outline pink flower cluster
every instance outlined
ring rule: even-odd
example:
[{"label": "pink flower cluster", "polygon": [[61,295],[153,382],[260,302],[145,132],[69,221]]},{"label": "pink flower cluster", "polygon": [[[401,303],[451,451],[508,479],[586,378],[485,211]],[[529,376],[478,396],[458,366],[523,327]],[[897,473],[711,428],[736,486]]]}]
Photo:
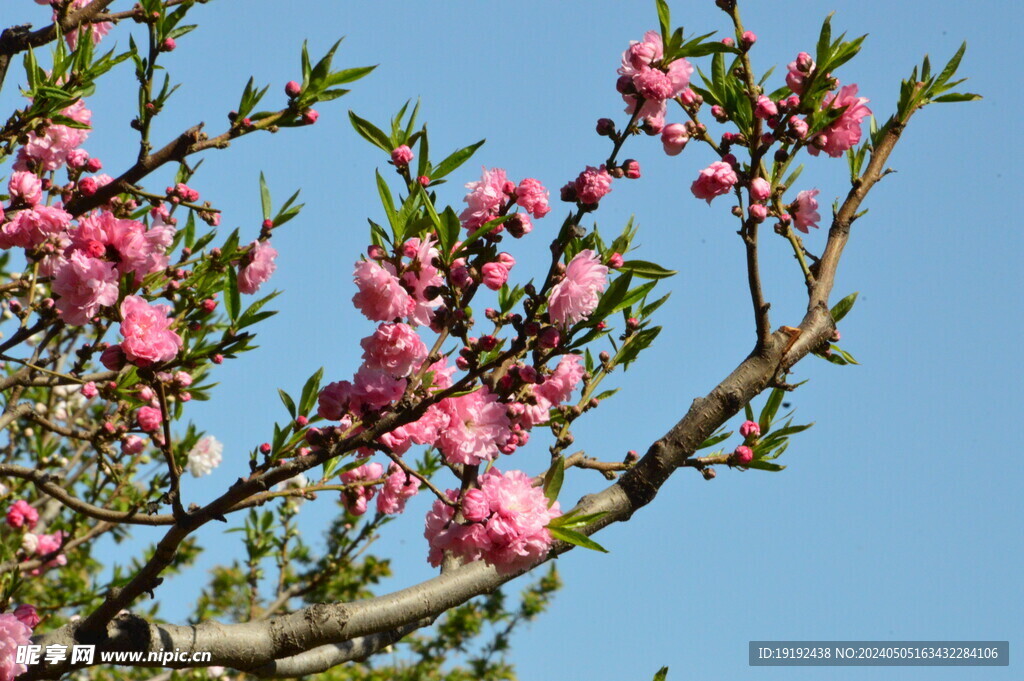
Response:
[{"label": "pink flower cluster", "polygon": [[27,530],[33,530],[39,519],[38,511],[24,500],[19,499],[10,506],[5,517],[7,525],[12,528],[17,529],[25,528]]},{"label": "pink flower cluster", "polygon": [[632,41],[622,56],[622,63],[618,70],[620,77],[616,86],[627,105],[626,112],[635,113],[639,95],[643,101],[639,114],[653,134],[660,132],[664,126],[667,101],[683,94],[689,84],[694,68],[686,59],[678,59],[668,64],[662,64],[664,53],[661,35],[656,31],[647,31],[642,41]]},{"label": "pink flower cluster", "polygon": [[[69,161],[69,157],[78,149],[88,136],[89,128],[74,128],[60,124],[50,124],[40,133],[35,131],[29,132],[26,144],[19,149],[18,155],[14,166],[15,170],[54,171]],[[83,99],[62,110],[61,115],[71,119],[80,124],[88,126],[91,122],[92,112],[86,108]]]},{"label": "pink flower cluster", "polygon": [[174,237],[175,229],[167,224],[156,225],[148,229],[141,222],[118,218],[106,210],[79,218],[77,228],[57,235],[55,240],[66,244],[62,251],[46,260],[44,269],[54,274],[53,289],[58,296],[57,309],[68,324],[81,325],[88,323],[101,307],[115,305],[118,295],[118,282],[123,274],[134,273],[137,282],[147,275],[165,269],[169,261],[166,251]]},{"label": "pink flower cluster", "polygon": [[[430,546],[428,559],[431,565],[440,566],[446,550],[466,561],[484,560],[502,574],[509,574],[530,568],[542,559],[550,549],[552,538],[547,526],[551,520],[560,516],[561,512],[557,502],[549,506],[542,489],[533,486],[531,479],[522,471],[510,471],[504,474],[494,469],[479,477],[479,488],[467,491],[461,509],[466,522],[461,524],[454,521],[455,509],[438,499],[427,516],[424,534]],[[458,500],[458,490],[448,490],[449,499]]]},{"label": "pink flower cluster", "polygon": [[172,311],[169,305],[152,305],[139,296],[127,296],[122,303],[120,309],[123,320],[120,327],[120,331],[124,339],[120,346],[128,361],[138,366],[145,367],[151,364],[169,361],[175,357],[182,346],[182,339],[171,327],[175,319],[167,315]]},{"label": "pink flower cluster", "polygon": [[380,255],[380,260],[363,260],[355,263],[354,280],[358,290],[352,299],[355,306],[371,321],[392,321],[405,317],[412,325],[430,325],[433,310],[441,305],[440,296],[428,297],[427,290],[443,284],[443,278],[433,262],[439,255],[434,241],[412,238],[404,244],[401,255],[409,259],[406,263],[400,256],[386,261],[382,254],[373,249],[375,255]]},{"label": "pink flower cluster", "polygon": [[818,207],[818,203],[815,197],[821,192],[817,189],[800,191],[792,208],[793,212],[793,224],[795,228],[807,234],[809,227],[819,228],[817,223],[822,219],[817,211]]},{"label": "pink flower cluster", "polygon": [[859,144],[861,137],[861,120],[871,114],[871,110],[864,105],[870,100],[857,96],[858,86],[853,84],[841,88],[838,92],[827,95],[823,102],[823,109],[844,109],[838,118],[814,137],[808,151],[813,155],[818,155],[819,150],[834,158],[842,156],[845,151]]},{"label": "pink flower cluster", "polygon": [[612,177],[603,164],[599,167],[587,166],[572,183],[563,188],[563,196],[567,196],[571,200],[576,200],[583,204],[596,204],[606,195],[611,192]]},{"label": "pink flower cluster", "polygon": [[593,250],[587,249],[577,254],[568,264],[564,278],[553,287],[548,301],[548,311],[551,322],[563,327],[568,327],[588,317],[598,305],[600,295],[607,283],[608,266],[603,265],[600,258]]},{"label": "pink flower cluster", "polygon": [[[95,45],[112,30],[113,24],[110,22],[95,22],[82,27],[77,31],[68,32],[65,37],[69,46],[72,50],[76,49],[79,33],[83,32],[88,34]],[[68,8],[68,12],[76,11],[90,4],[94,0],[72,0]],[[53,19],[57,21],[57,14],[55,9]]]},{"label": "pink flower cluster", "polygon": [[243,258],[237,277],[238,292],[245,294],[255,294],[262,284],[269,280],[276,268],[275,262],[278,252],[271,245],[269,241],[257,241],[252,242],[249,249]]},{"label": "pink flower cluster", "polygon": [[421,482],[417,477],[407,474],[397,463],[391,463],[385,478],[382,464],[371,462],[341,474],[340,479],[343,483],[366,483],[383,479],[383,483],[378,485],[368,484],[359,484],[344,492],[342,498],[348,511],[354,515],[363,515],[368,509],[369,502],[375,497],[377,498],[377,511],[382,514],[397,515],[404,511],[407,500],[418,493]]},{"label": "pink flower cluster", "polygon": [[[522,207],[526,213],[537,219],[544,217],[550,210],[548,199],[549,193],[538,180],[531,178],[524,179],[518,187],[508,179],[505,171],[500,168],[488,169],[484,166],[481,180],[465,184],[466,188],[470,190],[464,198],[467,207],[459,216],[464,227],[471,232],[482,226],[489,221],[506,214],[515,205]],[[520,213],[520,223],[524,220],[528,226],[530,220]],[[496,233],[501,232],[503,227],[499,225],[492,231]],[[531,230],[527,225],[523,233]]]},{"label": "pink flower cluster", "polygon": [[697,179],[691,184],[691,190],[694,196],[699,199],[704,199],[710,204],[712,199],[729,192],[738,180],[735,170],[730,162],[723,160],[714,162],[709,166],[701,171]]},{"label": "pink flower cluster", "polygon": [[27,665],[16,662],[18,648],[31,644],[32,628],[13,613],[1,613],[0,618],[0,681],[11,681],[27,671]]}]

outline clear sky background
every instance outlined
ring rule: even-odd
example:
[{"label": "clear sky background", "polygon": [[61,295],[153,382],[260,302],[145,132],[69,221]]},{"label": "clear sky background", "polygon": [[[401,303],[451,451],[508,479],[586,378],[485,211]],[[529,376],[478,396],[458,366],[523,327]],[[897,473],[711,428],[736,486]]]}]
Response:
[{"label": "clear sky background", "polygon": [[[843,83],[856,82],[881,120],[893,110],[900,81],[926,52],[940,65],[968,39],[962,71],[981,103],[930,106],[913,121],[890,161],[896,170],[872,192],[842,262],[834,298],[859,290],[861,299],[841,327],[844,345],[862,365],[840,368],[811,357],[799,364],[793,378],[809,382],[790,397],[799,421],[817,423],[789,446],[781,474],[723,470],[712,483],[685,469],[672,478],[652,505],[598,536],[610,555],[576,550],[558,560],[566,584],[548,614],[516,637],[511,658],[523,679],[649,679],[661,665],[671,666],[670,679],[1019,679],[1019,668],[921,668],[777,669],[747,667],[747,642],[752,639],[861,640],[1009,640],[1015,656],[1024,642],[1020,423],[1021,231],[1018,41],[1024,27],[1016,2],[745,2],[744,23],[761,38],[751,54],[758,71],[779,63],[776,84],[798,50],[812,51],[822,17],[835,9],[835,32],[870,33],[861,55],[838,74]],[[219,132],[250,74],[271,86],[267,107],[284,102],[283,83],[299,76],[299,45],[307,38],[315,56],[344,34],[338,65],[381,64],[344,99],[321,106],[315,127],[238,141],[228,153],[210,153],[195,186],[250,240],[259,232],[258,174],[264,171],[278,201],[301,186],[307,210],[276,235],[281,314],[263,327],[260,350],[217,370],[219,399],[189,408],[194,421],[226,443],[225,462],[213,477],[188,483],[188,498],[206,500],[246,468],[247,450],[270,437],[273,420],[285,418],[275,388],[295,391],[322,364],[330,380],[347,379],[359,362],[358,340],[374,327],[351,307],[351,266],[367,242],[366,216],[381,220],[372,173],[387,160],[348,127],[347,108],[381,124],[408,98],[421,97],[435,156],[485,137],[489,142],[438,193],[459,210],[465,182],[477,179],[480,165],[504,167],[514,178],[537,177],[552,190],[607,156],[608,143],[592,132],[597,117],[625,118],[614,85],[620,52],[657,22],[652,2],[374,2],[215,0],[192,14],[202,26],[164,60],[173,77],[185,83],[155,128],[154,140],[167,139],[199,120]],[[667,285],[675,294],[658,313],[665,332],[629,373],[612,377],[623,391],[579,426],[576,441],[592,455],[612,460],[655,441],[749,352],[754,336],[740,244],[724,198],[709,206],[692,198],[688,185],[712,156],[694,143],[680,157],[665,157],[657,139],[632,138],[624,151],[644,168],[641,181],[617,181],[595,218],[607,231],[618,230],[632,213],[641,226],[638,256],[680,271]],[[96,129],[86,146],[114,174],[133,159],[136,138],[128,129],[133,76],[126,65],[91,100]],[[774,326],[799,323],[805,301],[800,275],[785,243],[768,232],[761,252]],[[428,500],[423,494],[375,548],[394,557],[395,589],[429,578],[422,521]],[[164,585],[164,616],[181,621],[209,566],[242,552],[240,538],[210,525],[199,534],[209,550],[193,574]],[[539,274],[561,207],[513,245],[517,275]],[[823,207],[846,192],[847,163],[811,158],[799,188],[820,187]],[[728,31],[727,18],[711,1],[675,1],[673,18],[690,32]],[[606,484],[597,474],[578,472],[562,490],[565,504]],[[543,471],[547,442],[539,438],[505,465]],[[326,499],[303,507],[305,537],[315,536],[334,507]],[[27,2],[3,4],[2,24],[42,19],[45,10]],[[807,246],[820,252],[825,231],[809,235]],[[16,102],[10,86],[0,96],[5,110]]]}]

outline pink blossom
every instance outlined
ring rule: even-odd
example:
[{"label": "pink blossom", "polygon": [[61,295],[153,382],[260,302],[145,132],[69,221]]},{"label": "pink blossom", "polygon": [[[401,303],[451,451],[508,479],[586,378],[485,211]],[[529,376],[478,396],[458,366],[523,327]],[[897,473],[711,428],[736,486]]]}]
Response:
[{"label": "pink blossom", "polygon": [[429,326],[433,311],[443,303],[440,296],[427,298],[427,288],[443,286],[444,279],[433,263],[440,254],[436,247],[436,240],[413,238],[406,242],[406,247],[411,247],[412,253],[408,270],[402,276],[402,282],[410,293],[414,304],[408,315],[409,324]]},{"label": "pink blossom", "polygon": [[[425,532],[430,548],[428,560],[432,565],[439,566],[446,550],[468,561],[482,559],[502,574],[509,574],[529,568],[541,560],[550,548],[553,539],[546,526],[562,513],[557,502],[549,506],[542,489],[533,486],[531,478],[521,471],[510,471],[504,474],[494,469],[479,477],[479,488],[468,491],[463,502],[464,515],[470,523],[464,526],[454,522],[454,508],[437,500],[426,518]],[[458,493],[454,490],[448,490],[449,498],[458,499]]]},{"label": "pink blossom", "polygon": [[407,384],[407,380],[394,377],[384,371],[379,371],[362,366],[354,377],[354,387],[350,402],[350,409],[354,411],[361,409],[378,410],[398,400],[404,392]]},{"label": "pink blossom", "polygon": [[624,259],[621,253],[616,252],[611,255],[608,261],[608,267],[611,269],[618,269],[622,267],[624,263]]},{"label": "pink blossom", "polygon": [[761,433],[759,424],[754,421],[747,420],[739,427],[739,433],[743,438],[758,437]]},{"label": "pink blossom", "polygon": [[587,249],[577,254],[568,264],[564,278],[553,287],[549,298],[548,309],[550,320],[554,323],[564,327],[574,324],[586,318],[596,308],[603,290],[607,282],[608,269],[593,250]]},{"label": "pink blossom", "polygon": [[771,187],[769,182],[765,178],[757,177],[750,181],[750,197],[752,201],[764,201],[769,198],[771,191]]},{"label": "pink blossom", "polygon": [[395,267],[389,263],[379,264],[373,261],[361,261],[356,264],[354,272],[354,281],[359,290],[353,297],[353,304],[368,318],[373,321],[390,321],[410,314],[416,306],[415,301],[401,285],[395,274]]},{"label": "pink blossom", "polygon": [[88,323],[97,313],[100,307],[115,305],[118,297],[118,275],[112,263],[86,256],[82,251],[75,251],[58,269],[52,285],[53,290],[59,297],[56,302],[56,308],[66,323],[75,326],[82,326]]},{"label": "pink blossom", "polygon": [[94,381],[89,381],[82,386],[81,393],[85,398],[90,399],[95,398],[98,394],[98,390],[96,385]]},{"label": "pink blossom", "polygon": [[818,228],[818,221],[822,218],[817,211],[818,207],[818,203],[815,197],[821,192],[818,189],[802,191],[798,193],[795,203],[795,208],[793,212],[793,223],[796,228],[804,233],[808,233],[808,227]]},{"label": "pink blossom", "polygon": [[409,162],[415,157],[412,151],[407,145],[401,145],[393,150],[390,155],[393,163],[397,166],[408,166]]},{"label": "pink blossom", "polygon": [[785,79],[788,87],[795,93],[799,95],[803,94],[808,76],[815,67],[815,63],[809,54],[805,52],[801,52],[794,61],[787,65],[788,72]]},{"label": "pink blossom", "polygon": [[[80,27],[77,31],[68,32],[65,37],[69,46],[72,50],[76,49],[79,33],[85,30],[90,35],[91,39],[94,44],[99,43],[101,39],[109,33],[114,25],[110,22],[96,22]],[[78,10],[90,4],[94,0],[72,0],[68,10],[70,12]],[[54,20],[58,19],[55,10],[54,15]]]},{"label": "pink blossom", "polygon": [[550,211],[549,198],[549,192],[538,180],[531,178],[525,178],[518,186],[515,193],[516,199],[516,203],[522,207],[535,218],[539,219],[544,217]]},{"label": "pink blossom", "polygon": [[18,648],[31,644],[32,629],[19,619],[15,614],[3,613],[0,617],[0,681],[12,681],[18,676],[27,671],[27,665],[16,662]]},{"label": "pink blossom", "polygon": [[490,262],[485,264],[481,267],[482,283],[488,288],[492,290],[499,290],[506,283],[511,269],[515,265],[515,260],[507,253],[500,253],[497,261]]},{"label": "pink blossom", "polygon": [[14,247],[20,247],[30,249],[40,245],[50,237],[58,235],[70,225],[71,215],[59,207],[41,205],[37,205],[33,208],[19,211],[12,220],[4,224],[0,230],[0,249],[8,249]]},{"label": "pink blossom", "polygon": [[460,215],[460,219],[467,230],[471,231],[476,229],[497,216],[500,208],[508,197],[505,190],[505,186],[508,181],[505,171],[499,168],[488,169],[484,167],[480,181],[467,183],[465,187],[471,191],[464,197],[467,207]]},{"label": "pink blossom", "polygon": [[449,462],[473,465],[496,458],[500,447],[508,442],[510,425],[505,406],[497,401],[497,396],[484,387],[469,394],[445,399],[440,404],[449,417],[448,427],[438,436],[437,445]]},{"label": "pink blossom", "polygon": [[754,115],[758,118],[763,119],[767,119],[777,115],[778,111],[777,105],[766,95],[760,95],[757,99],[756,105],[754,111]]},{"label": "pink blossom", "polygon": [[574,181],[574,185],[578,199],[582,204],[596,204],[600,199],[611,191],[612,178],[603,164],[598,168],[589,165]]},{"label": "pink blossom", "polygon": [[733,456],[734,462],[742,465],[749,464],[754,458],[753,450],[749,447],[744,445],[740,445],[735,450]]},{"label": "pink blossom", "polygon": [[689,135],[684,124],[674,123],[664,127],[661,133],[661,137],[664,151],[668,155],[678,155],[685,147],[689,139]]},{"label": "pink blossom", "polygon": [[28,604],[20,604],[14,611],[14,615],[17,619],[30,628],[35,628],[41,620],[35,607]]},{"label": "pink blossom", "polygon": [[566,402],[582,380],[585,369],[580,363],[581,359],[579,355],[570,354],[563,356],[555,370],[539,385],[532,387],[532,393],[535,399],[533,404],[526,404],[519,421],[523,427],[528,429],[548,422],[550,409]]},{"label": "pink blossom", "polygon": [[120,273],[134,272],[138,282],[146,275],[166,268],[169,261],[166,251],[174,238],[175,228],[168,224],[154,220],[153,226],[148,230],[142,223],[132,220],[117,218],[107,210],[80,218],[78,228],[71,232],[71,250],[83,250],[94,257],[103,257],[108,247],[116,252],[117,268]]},{"label": "pink blossom", "polygon": [[348,381],[339,381],[330,383],[322,389],[318,397],[318,415],[328,420],[336,421],[340,420],[347,410],[350,401],[354,393],[354,386]]},{"label": "pink blossom", "polygon": [[[89,130],[55,124],[51,124],[44,129],[41,135],[33,131],[28,133],[28,139],[25,145],[19,149],[18,155],[14,168],[22,171],[30,169],[30,163],[37,171],[50,171],[58,169],[67,161],[69,155],[83,143],[88,136]],[[86,125],[90,125],[92,112],[86,108],[83,99],[64,109],[61,114],[79,123]]]},{"label": "pink blossom", "polygon": [[[854,84],[841,88],[838,93],[833,93],[825,97],[822,109],[838,109],[846,107],[842,114],[819,134],[825,139],[822,148],[830,157],[837,158],[860,142],[862,133],[861,128],[861,120],[871,114],[871,110],[865,106],[869,99],[857,96],[858,86]],[[819,147],[812,145],[808,150],[813,155],[818,155]]]},{"label": "pink blossom", "polygon": [[651,30],[646,32],[642,41],[631,41],[629,46],[622,56],[622,65],[617,72],[622,75],[632,75],[638,70],[662,58],[663,54],[663,42],[659,32]]},{"label": "pink blossom", "polygon": [[255,294],[262,284],[269,280],[276,268],[274,261],[278,253],[271,245],[269,241],[253,241],[250,245],[250,249],[243,258],[241,267],[238,273],[237,283],[239,292],[245,294]]},{"label": "pink blossom", "polygon": [[[65,536],[64,531],[58,531],[52,534],[40,534],[36,535],[36,554],[41,557],[47,556],[58,552],[62,547]],[[65,555],[57,555],[46,564],[46,567],[52,567],[56,565],[65,565],[67,561]]]},{"label": "pink blossom", "polygon": [[9,192],[13,200],[29,206],[34,206],[40,202],[42,198],[42,184],[40,178],[33,173],[25,171],[14,171],[9,182]]},{"label": "pink blossom", "polygon": [[396,377],[403,377],[409,375],[413,368],[420,365],[428,354],[427,348],[419,336],[409,325],[402,323],[381,323],[372,336],[364,338],[360,343],[364,351],[362,357],[366,366],[372,369],[384,371]]},{"label": "pink blossom", "polygon": [[136,435],[126,435],[121,441],[121,451],[123,455],[129,456],[133,456],[140,453],[144,450],[146,443],[145,439]]},{"label": "pink blossom", "polygon": [[[357,485],[343,492],[342,497],[346,507],[351,514],[359,516],[365,514],[369,502],[376,495],[377,489],[372,485]],[[348,484],[377,480],[383,477],[384,467],[379,463],[371,462],[341,474],[339,477],[342,482]]]},{"label": "pink blossom", "polygon": [[173,317],[166,316],[172,311],[169,305],[152,305],[139,296],[127,296],[122,303],[120,309],[123,320],[120,327],[120,331],[125,340],[120,345],[129,362],[144,367],[157,362],[165,362],[174,358],[182,346],[182,338],[170,328],[174,321]]},{"label": "pink blossom", "polygon": [[138,409],[136,413],[136,419],[140,428],[146,432],[154,432],[158,430],[163,420],[161,409],[148,406],[143,406]]},{"label": "pink blossom", "polygon": [[751,204],[748,210],[751,217],[753,217],[756,221],[761,222],[765,220],[768,214],[768,208],[763,204]]},{"label": "pink blossom", "polygon": [[10,506],[6,514],[6,521],[9,527],[17,529],[24,527],[28,530],[33,529],[37,523],[39,518],[38,511],[24,500],[20,498]]},{"label": "pink blossom", "polygon": [[809,127],[808,123],[804,120],[796,116],[791,116],[788,121],[792,132],[798,139],[804,139],[808,133]]},{"label": "pink blossom", "polygon": [[405,426],[406,435],[414,443],[422,445],[434,445],[442,432],[448,426],[450,418],[447,412],[438,405],[431,405],[419,420]]},{"label": "pink blossom", "polygon": [[416,477],[408,474],[395,463],[391,463],[388,470],[388,476],[380,490],[380,494],[377,500],[377,511],[386,514],[399,514],[403,512],[408,499],[416,495],[422,482]]},{"label": "pink blossom", "polygon": [[701,171],[698,177],[691,186],[691,190],[695,197],[706,200],[709,205],[714,197],[728,193],[738,179],[736,173],[731,164],[725,161],[718,161]]}]

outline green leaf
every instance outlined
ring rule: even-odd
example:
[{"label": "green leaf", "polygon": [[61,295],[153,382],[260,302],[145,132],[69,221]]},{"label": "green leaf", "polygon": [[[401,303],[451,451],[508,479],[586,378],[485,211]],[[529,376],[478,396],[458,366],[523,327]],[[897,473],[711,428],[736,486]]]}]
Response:
[{"label": "green leaf", "polygon": [[464,164],[486,140],[482,139],[476,143],[460,149],[454,152],[443,160],[433,168],[430,178],[432,181],[443,178]]},{"label": "green leaf", "polygon": [[952,93],[940,96],[931,101],[938,103],[976,101],[982,99],[982,95],[971,93]]},{"label": "green leaf", "polygon": [[816,52],[815,61],[820,65],[824,64],[829,61],[831,49],[831,19],[834,13],[832,12],[826,16],[822,26],[816,48]]},{"label": "green leaf", "polygon": [[373,71],[377,65],[372,66],[356,67],[332,73],[324,81],[325,87],[334,87],[338,85],[352,82],[361,79]]},{"label": "green leaf", "polygon": [[653,681],[664,681],[666,680],[669,669],[666,665],[660,669],[656,674],[652,680]]},{"label": "green leaf", "polygon": [[648,279],[663,279],[677,274],[677,271],[666,269],[657,264],[641,260],[625,261],[619,269],[624,271],[628,271],[638,277]]},{"label": "green leaf", "polygon": [[564,480],[564,456],[560,456],[554,460],[545,475],[543,488],[545,497],[548,499],[548,507],[552,506],[557,500],[561,488]]},{"label": "green leaf", "polygon": [[855,292],[840,300],[831,310],[830,313],[834,323],[837,323],[845,317],[853,307],[859,292]]},{"label": "green leaf", "polygon": [[957,70],[964,54],[966,50],[967,44],[965,40],[961,45],[957,51],[945,66],[943,70],[935,80],[934,89],[940,92]]},{"label": "green leaf", "polygon": [[237,320],[241,307],[239,290],[237,284],[237,275],[233,267],[229,265],[226,273],[223,292],[224,292],[224,304],[225,310],[232,322]]},{"label": "green leaf", "polygon": [[558,527],[571,529],[585,526],[602,518],[607,515],[607,512],[601,512],[590,514],[581,514],[570,512],[554,519],[550,522],[549,527]]},{"label": "green leaf", "polygon": [[351,123],[358,134],[368,141],[389,154],[392,150],[387,136],[378,128],[368,121],[360,117],[350,110],[349,115]]},{"label": "green leaf", "polygon": [[745,465],[745,467],[755,469],[776,472],[784,470],[786,466],[773,463],[757,459],[755,459]]},{"label": "green leaf", "polygon": [[307,381],[302,389],[299,406],[299,413],[306,416],[310,411],[318,398],[320,385],[324,372],[324,368],[320,367]]},{"label": "green leaf", "polygon": [[570,529],[549,526],[549,531],[553,538],[578,546],[605,553],[609,552],[599,544],[583,534]]},{"label": "green leaf", "polygon": [[261,171],[259,180],[260,186],[261,203],[263,216],[264,221],[271,218],[272,204],[270,191],[265,180],[263,172]]},{"label": "green leaf", "polygon": [[295,420],[296,414],[296,407],[294,402],[290,396],[285,391],[278,389],[279,396],[291,417]]},{"label": "green leaf", "polygon": [[765,433],[769,432],[771,424],[783,400],[785,392],[782,388],[773,388],[760,414],[758,421],[761,432]]},{"label": "green leaf", "polygon": [[626,296],[633,276],[631,272],[625,272],[614,280],[602,296],[597,307],[590,316],[589,320],[586,323],[596,324],[608,316],[619,302]]},{"label": "green leaf", "polygon": [[400,229],[397,223],[397,214],[390,189],[378,170],[376,173],[376,183],[379,195],[389,223],[396,238],[396,243],[401,240],[399,233]]},{"label": "green leaf", "polygon": [[733,435],[732,431],[722,432],[714,434],[705,440],[697,449],[700,450],[710,448],[726,440]]},{"label": "green leaf", "polygon": [[274,292],[258,300],[250,305],[240,316],[235,326],[238,330],[248,327],[277,313],[275,312],[261,312],[261,309],[271,300],[277,297],[281,293],[275,290]]},{"label": "green leaf", "polygon": [[669,44],[671,32],[671,27],[670,8],[665,0],[656,0],[656,7],[663,43],[665,45]]}]

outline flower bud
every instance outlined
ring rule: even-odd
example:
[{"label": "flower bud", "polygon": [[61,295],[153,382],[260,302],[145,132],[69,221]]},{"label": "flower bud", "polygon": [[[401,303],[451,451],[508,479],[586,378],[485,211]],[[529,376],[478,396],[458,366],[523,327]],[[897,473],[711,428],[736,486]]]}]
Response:
[{"label": "flower bud", "polygon": [[750,463],[753,459],[753,452],[751,448],[744,445],[740,445],[735,450],[732,457],[733,463],[740,465],[745,465]]},{"label": "flower bud", "polygon": [[297,97],[301,92],[301,86],[298,82],[294,81],[289,81],[285,86],[285,92],[288,97],[293,98]]},{"label": "flower bud", "polygon": [[747,420],[739,427],[739,434],[745,438],[758,437],[761,433],[759,424],[756,422]]},{"label": "flower bud", "polygon": [[608,118],[600,118],[597,122],[596,129],[597,133],[602,136],[612,136],[615,132],[615,125],[613,120]]}]

